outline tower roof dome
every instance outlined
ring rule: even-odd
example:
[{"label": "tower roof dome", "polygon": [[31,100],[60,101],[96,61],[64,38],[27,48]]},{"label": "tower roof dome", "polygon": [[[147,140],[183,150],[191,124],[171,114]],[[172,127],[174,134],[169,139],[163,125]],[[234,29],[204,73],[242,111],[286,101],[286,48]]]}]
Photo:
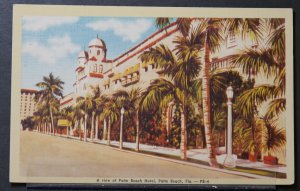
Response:
[{"label": "tower roof dome", "polygon": [[98,38],[93,39],[89,42],[88,47],[92,47],[95,46],[101,48],[106,49],[106,47],[105,42],[101,39],[97,37]]},{"label": "tower roof dome", "polygon": [[82,51],[78,54],[78,58],[88,58],[88,54],[87,51]]}]

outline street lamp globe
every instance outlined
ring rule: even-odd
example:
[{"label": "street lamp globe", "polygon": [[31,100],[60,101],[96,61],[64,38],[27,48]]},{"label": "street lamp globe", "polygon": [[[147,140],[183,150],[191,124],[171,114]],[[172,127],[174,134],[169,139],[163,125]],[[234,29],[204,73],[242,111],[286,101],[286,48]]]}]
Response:
[{"label": "street lamp globe", "polygon": [[226,91],[226,94],[228,99],[232,99],[233,97],[233,90],[232,86],[229,86]]},{"label": "street lamp globe", "polygon": [[125,111],[124,107],[122,107],[121,110],[121,114],[123,115]]}]

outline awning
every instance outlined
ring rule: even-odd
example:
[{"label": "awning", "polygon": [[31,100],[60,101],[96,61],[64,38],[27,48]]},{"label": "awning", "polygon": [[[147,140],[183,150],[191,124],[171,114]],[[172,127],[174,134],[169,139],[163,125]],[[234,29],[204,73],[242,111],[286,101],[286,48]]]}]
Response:
[{"label": "awning", "polygon": [[70,126],[71,124],[71,122],[69,120],[65,119],[59,119],[57,125],[60,126]]}]

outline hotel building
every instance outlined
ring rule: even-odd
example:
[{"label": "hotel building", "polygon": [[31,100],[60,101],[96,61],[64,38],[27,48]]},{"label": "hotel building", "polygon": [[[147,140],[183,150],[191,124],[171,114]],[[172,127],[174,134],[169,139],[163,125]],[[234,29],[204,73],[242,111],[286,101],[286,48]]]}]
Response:
[{"label": "hotel building", "polygon": [[[164,28],[159,30],[135,46],[114,59],[107,59],[106,56],[107,49],[104,40],[97,37],[89,42],[87,51],[82,51],[78,54],[76,66],[74,73],[76,76],[76,80],[73,85],[73,89],[74,91],[65,96],[61,101],[61,108],[63,108],[74,104],[77,97],[81,96],[83,97],[91,92],[91,86],[99,86],[103,94],[111,94],[117,90],[124,90],[138,87],[142,89],[147,88],[152,80],[157,78],[164,77],[155,66],[156,65],[142,63],[138,57],[145,51],[152,47],[162,44],[166,45],[172,50],[175,46],[173,42],[176,36],[180,36],[181,34],[178,29],[175,21]],[[229,56],[235,53],[246,46],[258,47],[257,42],[250,41],[249,39],[240,39],[243,37],[238,37],[230,34],[226,39],[226,43],[222,46],[218,52],[211,56],[212,68],[223,68],[228,66]],[[197,24],[195,21],[193,24]]]},{"label": "hotel building", "polygon": [[36,90],[26,89],[21,89],[21,101],[20,112],[21,120],[22,120],[28,117],[33,116],[33,114],[36,110],[36,104],[34,100],[34,98],[37,92]]},{"label": "hotel building", "polygon": [[[107,49],[104,40],[97,37],[89,42],[87,51],[81,51],[78,55],[74,73],[77,76],[73,86],[74,91],[64,96],[60,103],[61,109],[76,104],[76,98],[81,96],[83,97],[91,93],[91,86],[99,86],[102,94],[111,95],[117,90],[127,90],[138,87],[144,89],[148,87],[152,80],[159,78],[165,78],[154,64],[148,64],[142,63],[139,57],[142,53],[152,47],[163,44],[173,50],[175,46],[173,42],[176,36],[182,36],[178,29],[176,23],[174,22],[156,32],[138,44],[116,58],[110,59],[106,58]],[[240,35],[229,34],[225,39],[225,43],[222,44],[218,51],[211,55],[211,69],[230,67],[229,60],[230,56],[237,53],[241,50],[247,48],[258,48],[266,43],[268,32],[263,32],[262,36],[264,40],[261,42],[254,41],[247,37],[243,37]],[[240,68],[231,68],[234,70],[239,71],[244,78],[255,78],[256,85],[267,84],[273,84],[274,80],[275,79],[261,75],[254,76],[253,74],[243,74]],[[170,132],[171,124],[172,108],[166,108],[166,127],[167,133]],[[262,105],[259,109],[259,113],[265,113],[266,105]],[[280,119],[281,126],[285,127],[285,121],[284,114]],[[285,163],[285,156],[280,156],[282,163]],[[193,20],[192,25],[199,24]]]}]

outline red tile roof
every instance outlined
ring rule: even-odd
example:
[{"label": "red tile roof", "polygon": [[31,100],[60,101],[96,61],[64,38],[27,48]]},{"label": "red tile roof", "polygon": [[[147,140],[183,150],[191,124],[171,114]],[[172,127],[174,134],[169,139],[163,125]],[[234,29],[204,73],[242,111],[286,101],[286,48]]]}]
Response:
[{"label": "red tile roof", "polygon": [[37,90],[29,89],[21,89],[21,93],[37,93],[38,91]]}]

